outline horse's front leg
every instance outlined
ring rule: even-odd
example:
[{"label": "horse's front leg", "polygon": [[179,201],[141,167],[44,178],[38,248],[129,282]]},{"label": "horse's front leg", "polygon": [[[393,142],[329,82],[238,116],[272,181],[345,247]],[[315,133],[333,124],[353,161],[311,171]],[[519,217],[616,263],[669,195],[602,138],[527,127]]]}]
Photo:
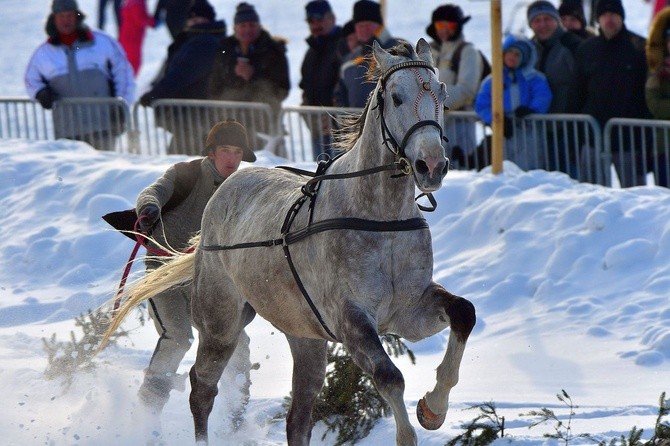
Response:
[{"label": "horse's front leg", "polygon": [[458,383],[459,371],[467,340],[476,322],[475,308],[468,300],[451,294],[440,285],[434,284],[426,289],[423,298],[431,299],[444,309],[451,327],[446,354],[437,369],[437,381],[433,390],[428,392],[419,402],[417,408],[417,416],[420,423],[425,429],[434,430],[442,426],[445,419],[448,408],[450,390]]},{"label": "horse's front leg", "polygon": [[362,310],[348,303],[343,310],[345,314],[344,321],[337,334],[354,361],[363,371],[371,376],[380,395],[388,402],[392,409],[396,425],[396,446],[412,446],[417,444],[416,433],[409,420],[404,401],[404,379],[399,369],[395,366],[382,346],[376,326]]}]

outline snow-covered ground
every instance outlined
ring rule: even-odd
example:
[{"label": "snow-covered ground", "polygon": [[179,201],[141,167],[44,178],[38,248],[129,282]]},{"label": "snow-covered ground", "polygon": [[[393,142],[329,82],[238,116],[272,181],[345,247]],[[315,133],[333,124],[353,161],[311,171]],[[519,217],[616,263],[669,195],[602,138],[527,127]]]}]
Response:
[{"label": "snow-covered ground", "polygon": [[[653,186],[621,190],[576,183],[560,173],[522,172],[506,162],[503,175],[452,171],[436,195],[439,205],[436,213],[426,214],[433,236],[436,281],[476,303],[478,322],[465,354],[460,382],[452,393],[452,405],[444,426],[439,431],[427,432],[416,424],[420,445],[441,445],[462,431],[461,424],[477,415],[466,407],[493,400],[506,421],[506,431],[515,444],[544,445],[543,434],[555,432],[551,424],[528,428],[533,418],[520,415],[546,406],[565,418],[568,411],[554,396],[565,388],[577,406],[572,424],[573,434],[590,433],[604,439],[626,434],[633,426],[644,428],[647,439],[654,424],[659,394],[670,389],[670,191]],[[109,229],[99,217],[107,212],[131,207],[138,192],[182,156],[146,157],[96,152],[84,144],[70,141],[42,142],[0,140],[0,390],[4,408],[0,423],[1,444],[94,445],[147,444],[149,421],[137,418],[136,393],[157,338],[152,326],[129,320],[130,336],[102,354],[96,371],[79,374],[71,387],[43,378],[47,362],[41,338],[69,339],[76,316],[111,299],[133,243]],[[284,337],[259,317],[249,327],[252,360],[261,366],[252,372],[251,399],[242,428],[234,433],[226,409],[235,404],[234,395],[224,389],[211,418],[212,444],[285,445],[285,422],[273,420],[290,388],[290,356]],[[1,65],[0,96],[25,96],[21,76],[29,55],[40,40],[48,3],[4,0],[0,31]],[[293,85],[297,84],[306,31],[301,3],[263,0],[256,6],[269,29],[288,38]],[[410,346],[418,356],[416,366],[401,358],[396,362],[406,377],[406,402],[413,421],[416,402],[433,385],[435,369],[445,349],[446,332]],[[414,40],[421,36],[435,3],[389,1],[389,26],[395,34]],[[164,445],[192,445],[192,426],[186,393],[174,392],[161,420]],[[165,29],[149,31],[139,89],[144,89],[163,56],[168,39]],[[466,28],[468,37],[488,49],[488,2],[460,2],[473,19]],[[640,0],[624,0],[629,27],[645,35],[650,6]],[[390,417],[379,422],[363,445],[392,444],[395,425]],[[230,24],[235,1],[212,1]],[[348,17],[353,1],[332,1],[341,20]],[[257,164],[271,166],[287,162],[262,151]],[[312,444],[333,444],[333,435],[321,441],[324,425],[316,425]],[[95,21],[95,0],[80,0],[81,8]],[[184,372],[194,363],[194,348],[181,365]],[[300,91],[295,86],[287,103],[298,104]],[[504,1],[503,14],[519,2]]]}]

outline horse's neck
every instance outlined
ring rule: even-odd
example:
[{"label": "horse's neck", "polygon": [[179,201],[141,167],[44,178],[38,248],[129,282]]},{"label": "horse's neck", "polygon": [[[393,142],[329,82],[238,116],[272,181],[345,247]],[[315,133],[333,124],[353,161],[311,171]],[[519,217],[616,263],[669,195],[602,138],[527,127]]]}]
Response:
[{"label": "horse's neck", "polygon": [[[357,205],[369,218],[380,219],[399,219],[408,218],[416,213],[416,206],[414,202],[414,182],[412,176],[394,177],[401,172],[394,170],[384,171],[346,180],[345,192],[349,200],[353,200]],[[382,166],[392,165],[396,160],[396,156],[383,144],[378,116],[370,112],[366,118],[364,131],[354,146],[342,159],[336,169],[340,172],[358,172]]]}]

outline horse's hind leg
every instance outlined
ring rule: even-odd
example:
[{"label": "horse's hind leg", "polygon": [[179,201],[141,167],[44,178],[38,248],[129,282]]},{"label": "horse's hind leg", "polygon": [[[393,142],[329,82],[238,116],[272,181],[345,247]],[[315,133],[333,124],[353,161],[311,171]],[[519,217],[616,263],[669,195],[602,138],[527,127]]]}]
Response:
[{"label": "horse's hind leg", "polygon": [[394,415],[396,426],[396,446],[410,446],[418,444],[415,431],[410,422],[404,401],[404,393],[405,383],[401,372],[392,362],[382,345],[375,326],[367,315],[359,309],[350,305],[344,308],[347,313],[345,325],[338,334],[341,338],[342,342],[354,361],[364,372],[371,375],[377,389],[381,395],[390,405]]},{"label": "horse's hind leg", "polygon": [[[215,397],[218,393],[218,383],[224,370],[235,350],[241,332],[245,324],[253,318],[254,310],[246,304],[236,317],[232,316],[228,327],[221,326],[220,330],[215,333],[208,333],[206,329],[199,329],[199,341],[196,360],[189,374],[192,388],[189,401],[194,422],[196,442],[207,442],[208,436],[208,419],[213,407]],[[235,312],[231,311],[230,316]]]},{"label": "horse's hind leg", "polygon": [[287,419],[287,434],[288,444],[292,446],[308,446],[310,441],[312,425],[311,415],[314,403],[323,386],[327,363],[327,341],[299,338],[287,336],[293,357],[292,390],[292,400]]}]

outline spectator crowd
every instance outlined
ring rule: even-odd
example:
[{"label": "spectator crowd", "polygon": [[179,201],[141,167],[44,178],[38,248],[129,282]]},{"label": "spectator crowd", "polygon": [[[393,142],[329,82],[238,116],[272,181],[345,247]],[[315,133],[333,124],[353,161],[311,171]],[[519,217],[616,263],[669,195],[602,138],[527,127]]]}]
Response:
[{"label": "spectator crowd", "polygon": [[[526,18],[532,36],[504,35],[503,58],[504,157],[525,169],[543,168],[562,171],[579,180],[585,177],[584,157],[592,156],[593,138],[574,125],[539,130],[527,120],[539,114],[581,114],[593,117],[602,130],[610,118],[670,119],[670,5],[655,12],[648,39],[627,29],[622,0],[588,1],[590,16],[587,21],[582,0],[535,0],[526,7]],[[241,1],[236,7],[229,27],[207,0],[159,0],[150,14],[145,0],[114,0],[113,5],[119,32],[118,39],[88,27],[75,0],[53,0],[46,27],[47,39],[33,54],[24,79],[29,96],[49,110],[59,98],[122,97],[129,103],[135,101],[135,78],[140,68],[145,28],[166,24],[173,39],[162,67],[148,90],[137,99],[145,107],[160,99],[201,99],[267,103],[276,118],[291,88],[286,40],[267,29],[253,4]],[[308,49],[304,56],[297,85],[302,91],[302,105],[320,107],[363,107],[375,85],[366,80],[374,40],[387,50],[403,40],[385,25],[380,3],[372,0],[358,0],[341,26],[328,0],[311,0],[304,4]],[[492,80],[490,60],[465,37],[470,17],[455,2],[436,6],[425,29],[431,44],[434,63],[448,91],[447,109],[472,112],[487,126],[492,123]],[[611,144],[615,169],[624,187],[643,184],[651,166],[667,165],[667,147],[656,150],[662,135],[642,129],[627,129],[612,135]],[[483,168],[490,158],[490,140],[476,133],[475,122],[451,121],[445,131],[450,140],[448,151],[455,166]],[[212,124],[192,122],[177,129],[164,124],[173,137],[168,153],[198,153]],[[331,118],[305,118],[310,131],[313,157],[333,156],[331,129],[336,124]],[[269,129],[248,127],[251,146],[260,147],[254,135]],[[59,135],[92,142],[88,135],[66,130]],[[104,26],[106,0],[100,0],[98,27]],[[649,149],[647,154],[632,153],[628,140]],[[95,131],[114,139],[115,130],[101,125]],[[656,184],[668,186],[667,172],[656,173]],[[160,115],[156,122],[177,122],[176,116]],[[109,141],[94,145],[103,150],[110,148]],[[180,134],[187,127],[190,139]]]}]

